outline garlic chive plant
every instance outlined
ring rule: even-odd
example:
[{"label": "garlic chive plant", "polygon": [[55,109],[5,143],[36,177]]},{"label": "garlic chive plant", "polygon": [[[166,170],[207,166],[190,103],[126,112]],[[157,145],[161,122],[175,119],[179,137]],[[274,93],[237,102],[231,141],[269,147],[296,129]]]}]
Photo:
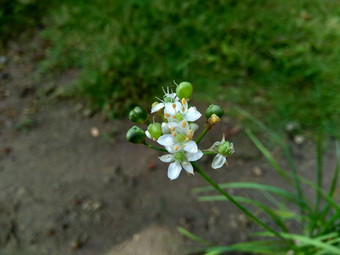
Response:
[{"label": "garlic chive plant", "polygon": [[[129,142],[140,144],[165,153],[158,158],[163,162],[169,163],[167,174],[170,180],[177,179],[183,168],[189,175],[199,174],[214,188],[237,207],[252,220],[274,235],[279,237],[278,233],[251,213],[209,177],[205,173],[196,162],[201,159],[204,155],[215,154],[215,158],[212,162],[212,168],[216,169],[221,167],[227,163],[227,159],[234,151],[234,147],[232,143],[223,139],[214,143],[210,149],[205,150],[199,149],[199,144],[209,130],[215,125],[219,123],[224,113],[223,109],[217,105],[210,105],[205,113],[206,121],[205,125],[201,133],[197,135],[199,128],[198,124],[194,123],[203,115],[195,107],[189,105],[193,90],[193,85],[189,82],[181,82],[176,88],[174,92],[167,88],[162,99],[156,98],[160,101],[152,103],[151,114],[156,116],[152,116],[152,123],[150,123],[149,116],[143,109],[138,106],[133,109],[129,115],[130,120],[138,124],[142,124],[147,125],[145,132],[142,128],[136,126],[132,127],[127,133],[126,137]],[[155,146],[147,142],[147,138],[156,142],[163,147]],[[162,122],[157,122],[153,121],[158,114]]]},{"label": "garlic chive plant", "polygon": [[[340,189],[338,185],[340,178],[340,143],[336,142],[337,165],[328,191],[322,188],[322,131],[317,142],[317,179],[316,184],[300,176],[289,149],[273,131],[247,113],[240,109],[236,108],[239,112],[265,131],[280,146],[286,157],[291,168],[291,173],[282,169],[271,154],[248,128],[245,132],[267,159],[273,167],[289,184],[293,184],[296,192],[293,192],[269,185],[256,183],[233,183],[217,184],[201,169],[197,163],[204,155],[211,154],[215,156],[211,164],[212,169],[217,169],[227,164],[228,157],[234,153],[234,145],[223,137],[221,141],[217,141],[207,150],[200,149],[199,144],[209,130],[219,122],[224,113],[223,109],[217,105],[210,105],[204,115],[207,120],[202,131],[198,134],[199,126],[195,123],[202,115],[196,107],[188,105],[194,88],[190,82],[181,82],[176,88],[175,92],[168,90],[164,91],[164,96],[152,105],[151,114],[158,115],[162,122],[155,122],[156,117],[152,116],[152,123],[150,123],[149,116],[143,109],[138,106],[133,109],[129,115],[130,120],[140,125],[147,125],[146,130],[134,125],[127,133],[126,137],[131,143],[141,144],[164,153],[159,159],[163,162],[168,163],[168,177],[172,180],[177,179],[183,169],[190,175],[197,173],[208,182],[211,186],[194,189],[195,193],[206,192],[212,190],[218,191],[223,196],[199,196],[200,201],[213,201],[228,200],[241,210],[248,217],[264,229],[264,232],[254,233],[258,237],[263,237],[263,240],[248,241],[227,246],[210,247],[202,248],[208,254],[219,254],[238,251],[260,254],[303,255],[340,254],[340,202],[337,193]],[[267,194],[268,200],[274,204],[274,209],[260,202],[244,197],[231,195],[225,190],[229,188],[244,188],[253,189]],[[270,226],[245,208],[242,204],[251,204],[266,213],[271,219]],[[309,186],[315,190],[316,197],[315,203],[305,196],[302,188],[302,184]],[[300,228],[300,234],[290,230],[286,220],[295,220]],[[203,240],[186,230],[179,228],[180,232],[194,240]],[[287,202],[300,209],[296,213],[286,206]],[[162,146],[160,147],[149,144],[147,138]]]}]

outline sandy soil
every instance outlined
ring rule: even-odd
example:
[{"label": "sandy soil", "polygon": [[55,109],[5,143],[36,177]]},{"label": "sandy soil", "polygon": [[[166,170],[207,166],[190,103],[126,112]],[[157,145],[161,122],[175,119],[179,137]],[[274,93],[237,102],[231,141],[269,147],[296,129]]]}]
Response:
[{"label": "sandy soil", "polygon": [[[180,226],[215,244],[223,245],[249,239],[249,233],[257,228],[228,202],[199,202],[191,189],[207,185],[199,175],[189,176],[183,173],[176,181],[170,181],[167,176],[167,164],[158,161],[159,153],[143,147],[127,143],[125,139],[125,133],[133,124],[126,119],[108,122],[98,115],[89,117],[90,113],[83,105],[63,100],[62,93],[64,86],[77,75],[72,70],[55,79],[53,85],[44,81],[35,81],[36,64],[40,57],[39,47],[32,51],[32,45],[23,46],[14,43],[2,54],[7,58],[1,65],[0,92],[0,254],[89,254],[109,255],[128,254],[192,254],[199,246],[183,236],[175,229]],[[218,170],[211,170],[211,157],[201,160],[200,164],[216,182],[251,181],[281,186],[285,185],[267,163],[241,130],[230,138],[235,144],[236,152],[229,162],[229,166]],[[294,146],[294,155],[303,175],[314,175],[315,146],[308,142],[303,145]],[[216,140],[220,140],[223,133],[238,125],[234,121],[225,118],[207,137],[202,147],[207,148]],[[328,183],[335,164],[334,153],[330,149],[325,160],[327,168],[325,183]],[[228,192],[241,194],[253,198],[259,196],[251,192],[230,190]],[[274,156],[281,156],[277,148],[273,147]],[[198,108],[202,113],[205,109],[204,105]]]}]

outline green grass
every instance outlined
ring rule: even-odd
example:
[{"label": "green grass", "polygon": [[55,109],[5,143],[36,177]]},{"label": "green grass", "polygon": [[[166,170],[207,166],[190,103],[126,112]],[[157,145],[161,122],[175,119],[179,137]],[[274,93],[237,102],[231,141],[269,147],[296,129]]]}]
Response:
[{"label": "green grass", "polygon": [[300,123],[303,129],[314,130],[321,124],[326,126],[334,135],[339,124],[340,104],[340,7],[336,1],[304,0],[297,1],[289,0],[202,1],[194,0],[187,1],[107,0],[82,1],[78,0],[63,0],[46,12],[45,19],[46,28],[41,35],[52,44],[47,53],[47,57],[40,65],[42,72],[54,70],[64,71],[69,68],[80,69],[80,76],[76,83],[80,94],[86,97],[94,108],[113,117],[122,115],[135,104],[146,106],[154,100],[149,96],[161,90],[162,86],[173,85],[172,81],[188,80],[193,83],[201,99],[210,102],[215,102],[216,98],[226,106],[240,105],[273,127],[281,127],[292,121]]}]

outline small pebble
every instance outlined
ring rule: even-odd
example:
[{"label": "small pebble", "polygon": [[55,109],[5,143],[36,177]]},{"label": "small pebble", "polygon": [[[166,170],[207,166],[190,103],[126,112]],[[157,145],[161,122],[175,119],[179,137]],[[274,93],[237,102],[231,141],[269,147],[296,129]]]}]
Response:
[{"label": "small pebble", "polygon": [[78,240],[73,240],[75,241],[72,241],[70,245],[72,249],[76,250],[82,248],[83,244],[82,242]]},{"label": "small pebble", "polygon": [[147,167],[149,171],[154,171],[156,168],[156,163],[153,161],[149,161]]},{"label": "small pebble", "polygon": [[256,166],[253,168],[253,173],[256,177],[260,177],[263,176],[263,171],[260,167]]},{"label": "small pebble", "polygon": [[294,135],[294,142],[298,145],[300,145],[304,143],[305,141],[305,140],[304,136],[300,135],[296,135],[295,137]]},{"label": "small pebble", "polygon": [[94,137],[98,137],[100,134],[99,130],[97,129],[99,128],[93,127],[91,129],[91,135]]}]

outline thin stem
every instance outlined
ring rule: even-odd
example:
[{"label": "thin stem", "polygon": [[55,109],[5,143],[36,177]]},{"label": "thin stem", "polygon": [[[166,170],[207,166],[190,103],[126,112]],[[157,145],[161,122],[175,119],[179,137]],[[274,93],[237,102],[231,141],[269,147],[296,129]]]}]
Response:
[{"label": "thin stem", "polygon": [[196,171],[209,183],[219,192],[223,195],[231,202],[237,207],[247,216],[260,226],[274,234],[276,236],[283,239],[281,235],[271,228],[261,221],[245,208],[240,204],[230,195],[224,190],[215,182],[209,177],[206,174],[195,162],[191,162],[191,163]]},{"label": "thin stem", "polygon": [[152,149],[164,152],[167,152],[167,150],[162,148],[157,147],[147,143],[148,142],[144,141],[143,144],[150,148],[152,148]]},{"label": "thin stem", "polygon": [[204,129],[201,134],[197,137],[195,141],[197,145],[198,144],[200,143],[200,142],[206,134],[211,128],[211,125],[208,123],[207,123]]},{"label": "thin stem", "polygon": [[210,151],[203,151],[203,154],[206,155],[216,154],[216,152]]}]

